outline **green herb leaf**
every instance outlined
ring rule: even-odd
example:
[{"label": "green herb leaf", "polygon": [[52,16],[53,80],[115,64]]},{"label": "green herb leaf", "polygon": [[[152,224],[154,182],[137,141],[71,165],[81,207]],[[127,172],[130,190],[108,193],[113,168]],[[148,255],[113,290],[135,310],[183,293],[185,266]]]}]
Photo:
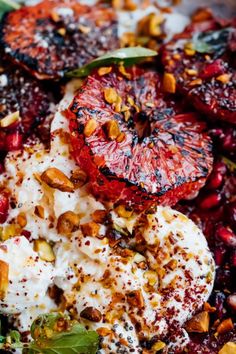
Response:
[{"label": "green herb leaf", "polygon": [[96,354],[98,347],[99,338],[98,334],[94,331],[86,331],[80,324],[75,324],[70,330],[53,336],[49,339],[45,339],[42,341],[37,340],[31,343],[28,350],[29,354],[34,354],[38,353],[45,354],[68,354],[72,353],[79,354]]},{"label": "green herb leaf", "polygon": [[14,1],[12,0],[0,0],[0,19],[1,19],[3,15],[7,12],[14,10],[16,10],[20,8],[20,5]]},{"label": "green herb leaf", "polygon": [[89,75],[92,70],[98,67],[122,63],[126,66],[130,66],[140,62],[149,57],[157,56],[157,52],[143,47],[129,47],[127,48],[121,48],[111,52],[109,52],[102,56],[94,60],[82,67],[78,69],[71,71],[66,74],[67,77],[83,77]]},{"label": "green herb leaf", "polygon": [[[98,349],[99,337],[95,331],[88,331],[80,324],[74,321],[70,321],[69,317],[59,314],[47,314],[38,317],[31,326],[31,334],[34,340],[24,352],[28,354],[74,354],[96,354]],[[59,327],[62,326],[63,330]]]},{"label": "green herb leaf", "polygon": [[192,49],[200,53],[216,53],[217,55],[221,55],[226,49],[228,45],[229,35],[233,30],[234,29],[230,27],[221,30],[213,31],[209,31],[196,34],[193,38],[192,43]]},{"label": "green herb leaf", "polygon": [[19,332],[15,330],[11,330],[7,336],[4,336],[0,335],[0,349],[4,349],[7,350],[11,349],[22,348],[23,347],[23,343],[21,341],[21,337]]},{"label": "green herb leaf", "polygon": [[69,326],[70,320],[69,316],[64,315],[59,313],[46,313],[48,314],[43,314],[37,317],[37,319],[32,323],[31,328],[31,335],[33,339],[42,339],[48,336],[47,335],[48,330],[56,331],[56,327],[59,322],[57,321],[62,321],[68,323]]}]

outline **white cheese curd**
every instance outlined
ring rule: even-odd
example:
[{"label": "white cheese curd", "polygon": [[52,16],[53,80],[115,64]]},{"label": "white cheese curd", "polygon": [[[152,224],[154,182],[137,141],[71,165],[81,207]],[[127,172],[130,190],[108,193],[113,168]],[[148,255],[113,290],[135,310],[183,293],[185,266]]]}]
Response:
[{"label": "white cheese curd", "polygon": [[[51,263],[40,260],[31,243],[23,237],[11,238],[4,243],[9,251],[0,250],[0,259],[9,264],[13,272],[20,271],[13,276],[10,272],[9,279],[15,280],[9,286],[9,290],[0,307],[0,311],[9,314],[20,313],[15,323],[20,329],[27,328],[39,313],[55,309],[55,304],[46,294],[49,285],[55,285],[63,291],[66,307],[89,328],[101,331],[101,327],[112,333],[113,340],[108,336],[103,339],[100,354],[117,353],[120,347],[124,353],[140,353],[139,336],[150,339],[155,335],[162,339],[175,326],[181,327],[184,323],[208,298],[212,289],[214,277],[214,262],[203,234],[192,221],[182,214],[168,207],[158,207],[155,214],[139,216],[135,214],[128,219],[118,216],[112,206],[104,205],[91,195],[86,184],[72,192],[64,192],[50,187],[39,179],[41,174],[50,167],[56,167],[69,178],[77,166],[71,157],[68,135],[68,123],[62,112],[68,107],[76,90],[81,84],[81,80],[74,80],[66,87],[64,99],[60,103],[51,126],[51,144],[49,152],[40,144],[25,146],[23,153],[8,153],[5,165],[6,171],[1,177],[0,183],[8,188],[15,205],[10,210],[8,219],[3,228],[16,223],[17,217],[20,213],[25,215],[27,222],[24,228],[30,235],[30,242],[39,237],[54,243],[55,262]],[[109,227],[105,223],[100,225],[96,236],[82,234],[83,228],[76,230],[69,236],[58,234],[57,225],[59,216],[69,210],[80,216],[80,225],[90,222],[92,218],[91,214],[97,210],[106,210],[116,228],[123,230],[126,236],[122,236],[122,247],[113,247],[108,237]],[[99,312],[102,318],[98,323],[87,319],[85,314],[80,319],[80,314],[91,307]],[[23,276],[27,279],[30,289],[24,292],[20,281]],[[44,209],[44,217],[40,217],[34,210],[38,205]],[[28,256],[33,261],[27,265]],[[21,247],[14,242],[19,239]]]},{"label": "white cheese curd", "polygon": [[137,25],[140,20],[146,16],[152,13],[158,14],[162,14],[164,20],[164,30],[167,35],[166,41],[175,34],[182,32],[184,28],[188,25],[190,21],[188,16],[183,15],[179,13],[174,12],[169,14],[165,13],[161,13],[159,9],[152,5],[144,8],[138,8],[133,11],[117,11],[118,19],[118,36],[121,38],[124,33],[129,32],[133,32],[135,33],[137,29]]},{"label": "white cheese curd", "polygon": [[[156,335],[162,337],[166,335],[173,325],[181,327],[184,323],[208,298],[212,290],[215,273],[214,262],[203,234],[192,221],[182,214],[168,207],[157,207],[157,213],[137,218],[134,227],[135,236],[130,242],[134,250],[141,237],[142,241],[142,254],[128,250],[122,255],[115,249],[110,247],[106,238],[101,240],[96,238],[84,237],[79,234],[68,242],[58,244],[55,250],[57,260],[56,267],[64,269],[65,277],[57,277],[55,281],[58,286],[63,288],[65,297],[78,315],[86,308],[92,307],[100,311],[103,317],[103,323],[94,323],[82,319],[86,325],[93,329],[105,326],[112,329],[116,323],[126,328],[126,321],[139,324],[139,332],[135,336],[142,335],[149,339]],[[130,303],[128,294],[133,292],[139,297],[141,303]],[[139,351],[141,347],[129,343],[129,348]],[[186,331],[183,337],[179,342],[186,342]],[[140,267],[141,263],[145,263],[145,267]],[[114,217],[116,223],[119,218]],[[127,219],[123,219],[124,225]],[[105,340],[104,346],[108,345]]]},{"label": "white cheese curd", "polygon": [[[0,300],[0,307],[2,313],[15,315],[21,313],[24,318],[24,314],[29,318],[29,313],[36,311],[37,312],[48,312],[52,307],[53,302],[48,297],[46,294],[49,285],[53,283],[53,279],[55,275],[54,268],[51,263],[42,261],[33,249],[32,244],[23,236],[8,239],[7,241],[0,243],[0,261],[7,263],[9,268],[8,285],[6,293],[4,298]],[[29,329],[29,322],[27,323],[22,323],[20,327],[25,329]]]}]

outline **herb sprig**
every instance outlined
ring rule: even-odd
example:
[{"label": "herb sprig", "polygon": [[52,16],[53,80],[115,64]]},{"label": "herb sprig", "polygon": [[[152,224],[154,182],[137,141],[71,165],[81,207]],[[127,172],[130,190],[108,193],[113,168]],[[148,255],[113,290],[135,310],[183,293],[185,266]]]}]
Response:
[{"label": "herb sprig", "polygon": [[67,353],[76,354],[96,354],[98,349],[99,337],[96,331],[87,331],[81,324],[76,321],[72,321],[68,316],[56,313],[49,314],[45,314],[38,317],[33,323],[31,327],[31,334],[33,341],[29,343],[22,343],[19,332],[15,331],[11,331],[8,336],[0,336],[0,349],[9,350],[19,348],[23,349],[23,354],[69,354]]},{"label": "herb sprig", "polygon": [[99,67],[104,66],[115,64],[121,64],[121,63],[125,66],[130,66],[138,63],[148,58],[156,56],[158,52],[142,47],[129,47],[127,48],[122,48],[109,52],[104,55],[99,57],[87,64],[82,67],[69,72],[65,75],[68,77],[84,77],[89,75],[92,70]]}]

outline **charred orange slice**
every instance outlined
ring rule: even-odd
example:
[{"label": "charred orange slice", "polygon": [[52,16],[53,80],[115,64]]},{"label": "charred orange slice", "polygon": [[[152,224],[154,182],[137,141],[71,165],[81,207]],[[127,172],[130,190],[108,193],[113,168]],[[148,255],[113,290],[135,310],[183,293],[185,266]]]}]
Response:
[{"label": "charred orange slice", "polygon": [[45,0],[34,6],[23,7],[18,10],[8,13],[2,21],[0,33],[1,43],[5,49],[5,53],[13,60],[23,66],[38,78],[42,79],[55,78],[61,77],[67,71],[82,66],[93,59],[100,56],[110,50],[117,48],[118,45],[116,13],[111,9],[101,5],[92,7],[80,4],[75,0]]},{"label": "charred orange slice", "polygon": [[144,209],[155,203],[166,205],[173,205],[180,199],[189,197],[203,186],[208,175],[211,170],[212,161],[210,140],[204,130],[205,126],[194,113],[181,113],[175,103],[163,94],[161,78],[158,73],[137,68],[126,69],[122,67],[118,69],[112,68],[108,74],[100,76],[101,71],[95,72],[89,76],[75,97],[66,114],[70,121],[71,139],[74,157],[79,165],[89,176],[91,188],[94,194],[105,200],[124,203],[133,206],[137,209]]}]

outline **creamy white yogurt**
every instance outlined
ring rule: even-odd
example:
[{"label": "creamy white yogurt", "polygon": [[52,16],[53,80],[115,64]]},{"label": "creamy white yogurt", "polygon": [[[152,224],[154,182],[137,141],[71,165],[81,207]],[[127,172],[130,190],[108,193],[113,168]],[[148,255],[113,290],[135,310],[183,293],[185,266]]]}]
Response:
[{"label": "creamy white yogurt", "polygon": [[[48,312],[52,307],[52,302],[46,295],[48,288],[53,282],[55,274],[55,269],[51,263],[42,261],[34,250],[31,243],[23,236],[8,239],[7,241],[0,243],[0,260],[8,264],[9,266],[9,281],[6,295],[0,302],[0,308],[2,313],[9,314],[21,314],[28,313],[28,315],[38,309],[38,312]],[[28,329],[29,324],[24,324],[22,327]]]}]

